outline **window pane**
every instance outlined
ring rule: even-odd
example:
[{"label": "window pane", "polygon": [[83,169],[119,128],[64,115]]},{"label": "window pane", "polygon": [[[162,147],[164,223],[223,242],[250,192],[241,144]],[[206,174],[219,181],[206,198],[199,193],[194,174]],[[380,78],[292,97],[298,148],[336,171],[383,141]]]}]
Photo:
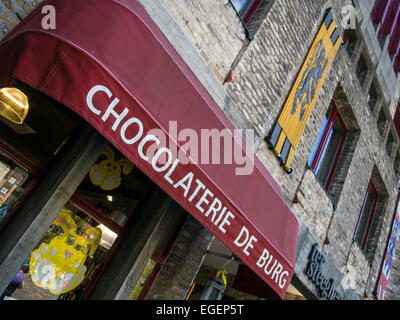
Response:
[{"label": "window pane", "polygon": [[242,18],[243,18],[251,6],[254,1],[255,0],[233,0],[231,1],[236,10]]},{"label": "window pane", "polygon": [[138,300],[139,297],[148,279],[152,274],[157,264],[154,260],[150,259],[149,259],[146,266],[143,270],[138,281],[137,282],[128,299],[131,300]]},{"label": "window pane", "polygon": [[33,180],[33,177],[25,170],[19,166],[12,160],[0,151],[0,223],[14,207],[19,201],[26,191]]},{"label": "window pane", "polygon": [[110,230],[72,204],[68,202],[44,234],[35,248],[27,259],[26,263],[29,267],[29,272],[25,274],[24,285],[22,289],[15,291],[12,297],[19,300],[76,300],[83,296],[101,270],[103,265],[111,252],[111,248],[118,236]]},{"label": "window pane", "polygon": [[355,240],[360,246],[362,246],[368,224],[370,217],[373,212],[372,211],[377,198],[377,196],[375,192],[374,192],[372,188],[369,188],[366,197],[362,211],[360,215],[359,223],[357,229]]},{"label": "window pane", "polygon": [[325,186],[327,182],[329,176],[339,148],[342,139],[344,135],[344,130],[339,120],[336,118],[328,135],[327,141],[321,154],[321,158],[316,168],[315,172],[320,182]]},{"label": "window pane", "polygon": [[315,142],[312,149],[309,157],[308,162],[309,167],[312,167],[313,162],[315,158],[317,152],[323,136],[325,132],[330,116],[331,118],[332,111],[332,107],[329,107],[328,111],[325,117],[321,126]]}]

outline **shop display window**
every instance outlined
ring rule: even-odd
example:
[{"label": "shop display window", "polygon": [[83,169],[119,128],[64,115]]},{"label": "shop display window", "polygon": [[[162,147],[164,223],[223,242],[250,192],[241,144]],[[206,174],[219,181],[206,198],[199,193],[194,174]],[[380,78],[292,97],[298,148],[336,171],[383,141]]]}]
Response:
[{"label": "shop display window", "polygon": [[[151,188],[152,182],[144,175],[129,161],[109,145],[104,151],[102,155],[92,166],[86,177],[50,226],[28,258],[29,271],[25,276],[25,284],[23,288],[15,292],[12,298],[24,300],[70,300],[87,299],[95,286],[105,268],[120,244],[128,228],[135,218],[135,214]],[[111,167],[118,159],[121,166],[120,171]],[[107,175],[109,167],[112,175]],[[114,155],[111,162],[110,155]]]},{"label": "shop display window", "polygon": [[33,180],[33,176],[25,169],[20,166],[0,151],[0,224],[5,221],[8,216],[10,212],[14,211],[16,207],[22,198],[28,191],[32,184]]},{"label": "shop display window", "polygon": [[61,300],[66,300],[79,299],[82,295],[90,286],[91,282],[96,276],[102,266],[103,266],[118,235],[107,228],[98,221],[85,213],[78,208],[72,203],[68,203],[58,216],[45,234],[37,247],[32,253],[29,260],[30,273],[30,277],[34,285],[48,291]]},{"label": "shop display window", "polygon": [[43,236],[24,264],[28,269],[24,276],[24,287],[13,294],[12,298],[19,300],[75,300],[84,297],[92,286],[94,281],[106,263],[118,238],[118,234],[107,228],[99,221],[81,210],[70,201],[63,208]]}]

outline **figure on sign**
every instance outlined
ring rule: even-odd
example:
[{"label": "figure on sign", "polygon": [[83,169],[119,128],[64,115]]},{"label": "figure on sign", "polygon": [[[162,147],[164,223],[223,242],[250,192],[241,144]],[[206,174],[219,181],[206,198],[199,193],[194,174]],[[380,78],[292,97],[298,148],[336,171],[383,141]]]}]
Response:
[{"label": "figure on sign", "polygon": [[115,159],[115,153],[111,147],[107,146],[105,151],[103,153],[107,158],[99,163],[92,166],[89,172],[89,176],[92,183],[98,186],[104,190],[112,190],[120,186],[121,182],[121,174],[127,175],[130,174],[133,169],[133,164],[129,160],[125,158],[118,160]]},{"label": "figure on sign", "polygon": [[291,114],[293,116],[297,111],[298,106],[301,105],[299,123],[304,119],[305,112],[307,107],[314,99],[319,80],[321,79],[324,72],[328,64],[328,59],[325,59],[325,49],[323,46],[322,39],[317,44],[313,52],[313,56],[306,69],[297,88],[296,94],[293,103]]},{"label": "figure on sign", "polygon": [[93,256],[98,247],[102,234],[101,228],[93,227],[87,224],[82,228],[78,228],[76,221],[81,222],[79,217],[75,217],[71,211],[63,209],[51,226],[56,234],[49,243],[44,242],[40,244],[39,248],[33,251],[30,261],[30,271],[32,280],[35,285],[48,290],[54,294],[61,294],[72,290],[82,283],[85,277],[86,269],[85,262],[88,256]]}]

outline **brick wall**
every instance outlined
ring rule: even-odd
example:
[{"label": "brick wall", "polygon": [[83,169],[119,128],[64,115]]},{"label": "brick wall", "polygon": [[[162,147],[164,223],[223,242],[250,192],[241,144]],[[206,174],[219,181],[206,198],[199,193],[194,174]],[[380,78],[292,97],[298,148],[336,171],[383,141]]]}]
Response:
[{"label": "brick wall", "polygon": [[10,31],[25,17],[42,1],[40,0],[0,0],[0,40]]},{"label": "brick wall", "polygon": [[162,266],[149,292],[146,297],[147,300],[184,300],[197,273],[214,236],[196,220],[193,217],[189,216],[177,238],[166,260]]},{"label": "brick wall", "polygon": [[228,0],[209,1],[195,0],[162,0],[177,24],[185,33],[188,38],[198,49],[200,54],[214,74],[221,82],[225,79],[236,56],[242,46],[245,36],[245,31],[232,6]]},{"label": "brick wall", "polygon": [[[393,169],[393,158],[389,157],[385,149],[388,132],[386,126],[382,136],[378,131],[377,117],[369,111],[367,96],[369,89],[365,82],[362,88],[355,73],[355,62],[351,60],[346,50],[342,48],[335,59],[306,127],[293,162],[293,174],[287,175],[266,143],[261,143],[257,151],[259,157],[281,187],[284,195],[290,206],[294,196],[298,194],[298,203],[293,205],[294,211],[312,232],[321,245],[328,236],[329,243],[323,247],[341,271],[347,264],[355,268],[357,275],[357,291],[362,297],[366,288],[370,298],[382,254],[383,247],[394,205],[398,180]],[[318,29],[324,12],[330,2],[306,0],[290,1],[281,0],[275,2],[265,21],[261,26],[255,39],[250,44],[235,68],[235,72],[232,82],[225,86],[228,93],[236,105],[238,114],[249,122],[257,133],[260,139],[264,139],[276,121],[299,69]],[[306,163],[324,116],[333,97],[338,98],[340,112],[346,119],[346,111],[350,114],[351,125],[358,130],[353,132],[353,142],[348,145],[347,159],[343,159],[343,170],[340,181],[339,196],[335,199],[336,209],[332,210],[332,202],[321,189],[311,171],[306,169]],[[377,228],[375,251],[371,258],[371,266],[366,257],[353,242],[353,235],[366,190],[374,168],[379,173],[388,197],[387,205],[382,210],[381,229]],[[336,21],[340,21],[339,13],[344,2],[334,2],[334,13]],[[394,148],[398,148],[397,141]],[[343,107],[345,103],[348,110]]]}]

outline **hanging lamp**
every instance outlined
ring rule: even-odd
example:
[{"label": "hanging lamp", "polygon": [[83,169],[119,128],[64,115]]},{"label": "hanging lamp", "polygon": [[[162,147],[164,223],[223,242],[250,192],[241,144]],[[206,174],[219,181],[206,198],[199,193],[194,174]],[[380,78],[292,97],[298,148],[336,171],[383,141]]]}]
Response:
[{"label": "hanging lamp", "polygon": [[13,122],[18,124],[22,124],[28,112],[29,108],[29,104],[27,96],[23,92],[16,88],[2,88],[0,91],[0,115]]}]

